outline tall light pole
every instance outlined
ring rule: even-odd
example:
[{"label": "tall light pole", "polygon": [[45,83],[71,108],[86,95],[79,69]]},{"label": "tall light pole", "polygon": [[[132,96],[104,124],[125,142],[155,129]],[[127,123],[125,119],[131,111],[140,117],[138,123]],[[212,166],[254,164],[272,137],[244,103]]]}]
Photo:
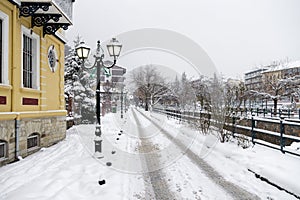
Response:
[{"label": "tall light pole", "polygon": [[123,92],[124,86],[122,83],[121,88],[121,118],[123,118]]},{"label": "tall light pole", "polygon": [[116,39],[117,38],[113,38],[107,46],[108,51],[110,56],[114,58],[114,63],[110,66],[105,66],[103,62],[104,56],[103,50],[100,44],[100,41],[97,41],[97,45],[96,54],[94,55],[95,59],[94,65],[90,67],[85,67],[84,65],[84,61],[88,58],[90,50],[90,48],[82,42],[77,46],[76,47],[76,51],[77,55],[82,61],[82,67],[89,70],[89,69],[96,68],[97,78],[96,99],[96,115],[97,121],[95,133],[95,140],[94,138],[95,146],[95,157],[99,158],[103,158],[102,149],[102,134],[101,129],[100,108],[100,83],[101,69],[104,68],[111,68],[116,65],[116,61],[117,59],[120,54],[122,46]]}]

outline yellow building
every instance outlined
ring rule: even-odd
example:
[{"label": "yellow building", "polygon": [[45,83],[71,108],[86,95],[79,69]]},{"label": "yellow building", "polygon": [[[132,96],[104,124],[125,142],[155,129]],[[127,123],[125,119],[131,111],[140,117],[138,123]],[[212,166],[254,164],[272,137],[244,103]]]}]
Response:
[{"label": "yellow building", "polygon": [[4,164],[15,160],[20,156],[24,157],[38,150],[42,147],[49,146],[65,138],[66,126],[66,115],[64,99],[64,31],[71,25],[73,0],[1,0],[0,3],[0,166]]}]

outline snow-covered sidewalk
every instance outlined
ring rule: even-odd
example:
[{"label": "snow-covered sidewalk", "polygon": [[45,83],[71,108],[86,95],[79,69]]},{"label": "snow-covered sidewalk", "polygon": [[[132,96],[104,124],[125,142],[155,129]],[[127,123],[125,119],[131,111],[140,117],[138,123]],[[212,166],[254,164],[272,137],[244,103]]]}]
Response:
[{"label": "snow-covered sidewalk", "polygon": [[[93,157],[94,147],[94,137],[95,125],[84,125],[76,126],[68,130],[66,140],[48,148],[44,148],[40,151],[19,161],[0,168],[0,199],[6,200],[13,199],[35,199],[39,200],[48,199],[117,199],[146,199],[147,193],[151,184],[160,179],[177,199],[231,199],[232,195],[228,194],[224,189],[217,184],[187,155],[179,148],[174,141],[158,131],[149,120],[137,112],[138,123],[133,114],[130,110],[126,114],[124,119],[120,119],[120,114],[108,114],[102,118],[103,149],[104,158],[99,160]],[[300,196],[300,189],[297,183],[300,173],[298,169],[300,165],[300,159],[290,155],[285,155],[277,151],[256,145],[247,149],[243,149],[232,142],[222,144],[217,142],[213,136],[204,136],[195,130],[157,113],[142,112],[170,133],[176,139],[180,139],[189,150],[203,159],[226,180],[263,199],[295,199],[295,197],[268,184],[256,178],[248,169],[256,172],[294,193]],[[148,145],[155,150],[151,153],[160,154],[158,169],[152,162],[148,162],[148,172],[144,167],[142,152],[143,145]],[[105,185],[99,185],[98,180],[106,180]],[[140,131],[143,130],[142,139],[138,132],[138,125]],[[155,169],[161,172],[152,174]],[[158,161],[154,158],[154,163]],[[146,176],[150,176],[147,180]]]}]

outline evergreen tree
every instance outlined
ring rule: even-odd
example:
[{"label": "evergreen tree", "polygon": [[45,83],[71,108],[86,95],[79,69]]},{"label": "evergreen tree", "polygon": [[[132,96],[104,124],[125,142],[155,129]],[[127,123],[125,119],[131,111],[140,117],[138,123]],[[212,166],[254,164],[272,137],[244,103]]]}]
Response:
[{"label": "evergreen tree", "polygon": [[[75,48],[67,48],[70,52],[66,52],[65,61],[65,92],[69,98],[73,99],[73,103],[72,107],[73,107],[71,115],[73,115],[77,123],[93,123],[95,120],[95,93],[93,88],[95,87],[95,80],[90,78],[90,73],[83,69],[81,65],[81,61],[76,55]],[[74,40],[75,47],[80,43],[81,39],[79,36]]]}]

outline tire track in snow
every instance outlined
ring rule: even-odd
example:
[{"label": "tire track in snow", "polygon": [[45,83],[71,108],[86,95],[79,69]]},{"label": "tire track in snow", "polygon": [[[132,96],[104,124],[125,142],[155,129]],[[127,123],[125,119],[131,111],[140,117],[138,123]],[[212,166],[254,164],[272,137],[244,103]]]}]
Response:
[{"label": "tire track in snow", "polygon": [[221,187],[229,194],[235,199],[242,200],[240,199],[247,200],[253,200],[260,199],[259,197],[232,183],[226,180],[212,167],[195,153],[184,145],[183,143],[177,140],[166,130],[163,128],[158,124],[138,110],[137,110],[139,113],[151,122],[171,141],[172,141],[180,148],[184,151],[186,151],[186,154],[190,160],[192,160],[206,175],[208,177],[214,182]]},{"label": "tire track in snow", "polygon": [[169,189],[168,183],[166,181],[166,174],[161,170],[157,170],[150,172],[148,172],[149,166],[152,165],[159,164],[159,160],[158,155],[148,154],[146,153],[154,152],[152,151],[156,149],[154,145],[149,139],[145,139],[143,132],[141,129],[141,125],[135,112],[135,111],[132,110],[133,115],[135,120],[137,124],[138,133],[140,137],[141,143],[140,149],[142,166],[144,166],[143,167],[147,173],[144,173],[144,179],[147,184],[146,185],[146,199],[168,200],[177,199],[173,192]]}]

